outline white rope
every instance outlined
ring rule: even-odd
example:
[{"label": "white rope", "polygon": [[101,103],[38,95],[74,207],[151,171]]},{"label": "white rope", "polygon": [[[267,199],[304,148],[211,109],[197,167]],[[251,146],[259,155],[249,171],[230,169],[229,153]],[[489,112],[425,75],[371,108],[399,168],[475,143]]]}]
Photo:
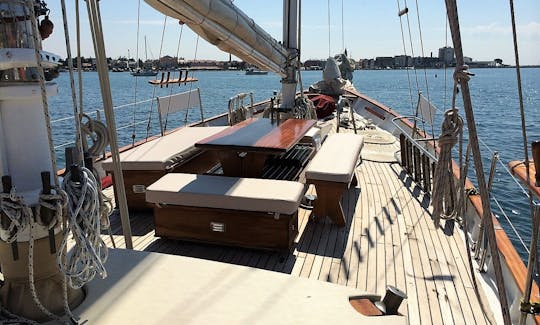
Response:
[{"label": "white rope", "polygon": [[69,199],[67,219],[67,226],[64,231],[64,237],[59,252],[61,252],[66,248],[68,235],[71,232],[75,241],[75,245],[70,256],[64,256],[60,253],[57,257],[58,265],[61,271],[67,276],[69,283],[72,288],[80,288],[86,283],[93,279],[97,273],[102,279],[107,276],[104,264],[107,258],[107,247],[100,236],[101,226],[101,220],[100,199],[98,189],[99,185],[91,171],[85,168],[81,168],[80,177],[80,182],[73,181],[73,175],[68,171],[62,185],[67,194]]},{"label": "white rope", "polygon": [[63,322],[61,317],[53,313],[46,308],[41,302],[37,294],[37,291],[35,286],[34,275],[34,266],[33,262],[34,260],[33,256],[34,250],[34,238],[33,234],[34,222],[30,220],[29,231],[29,240],[28,263],[28,267],[29,271],[28,275],[29,285],[30,292],[34,302],[40,311],[48,317],[62,322],[66,324],[68,323],[64,321]]},{"label": "white rope", "polygon": [[75,118],[75,130],[76,128],[75,139],[76,145],[79,150],[80,160],[82,161],[84,160],[83,153],[84,148],[83,143],[81,131],[81,125],[80,120],[81,114],[78,107],[76,91],[75,83],[75,79],[73,71],[73,62],[71,53],[71,49],[68,26],[66,8],[65,4],[65,0],[61,0],[61,5],[65,36],[66,48],[68,67],[73,110],[73,116],[77,118]]},{"label": "white rope", "polygon": [[36,62],[38,66],[37,69],[39,76],[39,83],[41,94],[43,107],[42,107],[45,118],[48,140],[49,147],[52,163],[53,177],[55,186],[59,185],[58,177],[56,173],[57,167],[56,156],[51,126],[51,122],[48,105],[46,88],[44,72],[41,55],[39,51],[41,47],[40,35],[37,23],[37,17],[34,8],[36,1],[32,1],[28,8],[29,14],[32,19],[30,19],[31,23],[34,45]]},{"label": "white rope", "polygon": [[[7,216],[10,221],[8,229],[3,229],[8,231],[9,237],[4,240],[8,243],[15,242],[23,230],[29,229],[28,274],[29,287],[32,298],[35,304],[41,312],[50,318],[62,321],[62,319],[48,310],[41,302],[37,294],[34,278],[34,266],[33,262],[34,244],[34,237],[33,233],[34,225],[32,209],[24,203],[22,197],[16,195],[16,189],[12,186],[11,193],[0,193],[0,207],[5,216]],[[61,219],[61,212],[63,209],[63,204],[61,203],[66,201],[62,198],[59,199],[56,205],[42,202],[42,197],[40,197],[40,203],[43,203],[47,208],[51,208],[57,211],[58,215],[47,226],[49,230],[56,225]],[[32,323],[32,321],[26,319],[12,314],[8,311],[4,309],[7,314],[15,316],[16,319],[28,323]],[[43,199],[48,198],[50,199],[59,198],[55,195],[44,195]],[[42,225],[44,222],[36,214],[36,218]],[[71,315],[69,311],[69,305],[66,314]],[[38,215],[40,209],[36,209]]]},{"label": "white rope", "polygon": [[8,243],[12,243],[16,241],[18,236],[24,231],[25,231],[29,224],[32,216],[32,210],[24,203],[22,198],[16,195],[16,191],[15,186],[13,186],[10,193],[0,193],[0,209],[10,221],[7,226],[0,222],[0,228],[7,234],[7,238],[1,238]]},{"label": "white rope", "polygon": [[88,148],[88,153],[92,156],[98,156],[104,152],[109,143],[107,128],[103,122],[96,119],[92,119],[87,115],[83,113],[83,117],[87,119],[87,122],[81,125],[81,130],[84,135],[90,137],[92,141],[92,146]]}]

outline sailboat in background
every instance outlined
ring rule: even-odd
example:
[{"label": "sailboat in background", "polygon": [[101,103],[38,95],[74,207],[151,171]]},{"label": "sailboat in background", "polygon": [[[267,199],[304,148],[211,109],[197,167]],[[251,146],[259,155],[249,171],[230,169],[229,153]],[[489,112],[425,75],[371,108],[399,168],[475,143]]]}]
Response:
[{"label": "sailboat in background", "polygon": [[[156,71],[149,69],[141,68],[139,65],[139,60],[137,57],[137,66],[135,70],[131,72],[131,75],[134,76],[156,76],[158,73],[158,71]],[[147,58],[147,44],[146,35],[144,39],[145,41],[145,63],[148,59]]]}]

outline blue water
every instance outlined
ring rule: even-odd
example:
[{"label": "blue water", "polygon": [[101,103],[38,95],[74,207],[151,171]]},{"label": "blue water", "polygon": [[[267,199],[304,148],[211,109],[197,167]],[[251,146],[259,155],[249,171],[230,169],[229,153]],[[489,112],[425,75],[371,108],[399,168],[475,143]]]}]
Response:
[{"label": "blue water", "polygon": [[[493,150],[498,152],[503,163],[513,160],[520,160],[524,157],[515,69],[477,69],[469,84],[471,90],[477,128],[480,139],[485,172],[487,176]],[[200,81],[183,87],[173,86],[166,88],[151,87],[146,81],[152,77],[139,77],[135,86],[135,78],[128,73],[110,73],[114,106],[132,103],[135,99],[142,100],[176,93],[194,87],[200,87],[205,116],[209,117],[227,111],[227,100],[239,92],[253,92],[255,101],[267,98],[280,89],[279,77],[274,74],[245,76],[243,72],[229,71],[201,71],[194,74]],[[354,84],[358,90],[404,115],[410,115],[416,102],[418,89],[442,111],[451,107],[452,70],[407,71],[403,70],[382,70],[378,71],[355,71]],[[493,188],[493,195],[505,209],[506,213],[528,245],[530,234],[530,215],[527,199],[500,163],[497,167]],[[135,121],[137,127],[129,127],[119,130],[119,144],[124,145],[131,143],[134,130],[137,140],[144,139],[149,119],[152,134],[158,133],[159,125],[155,103],[146,103],[116,110],[117,128],[121,128]],[[521,71],[529,143],[534,140],[540,140],[540,69],[526,68]],[[49,101],[52,120],[74,115],[68,74],[63,72],[57,80],[60,87],[60,94]],[[95,111],[102,108],[97,72],[84,72],[83,76],[84,94],[84,110],[95,116]],[[73,141],[73,119],[52,124],[56,146]],[[492,207],[521,256],[526,257],[526,251],[519,242],[494,201]],[[304,87],[321,79],[321,71],[305,71],[302,75]],[[184,124],[184,114],[180,113],[167,121],[169,129]],[[436,116],[435,134],[439,134],[442,112]],[[59,166],[63,167],[63,147],[57,150]],[[188,117],[188,121],[196,121],[200,113],[192,111]],[[474,170],[471,165],[469,175],[474,179]],[[462,107],[460,95],[456,106]],[[414,99],[411,104],[410,88]]]}]

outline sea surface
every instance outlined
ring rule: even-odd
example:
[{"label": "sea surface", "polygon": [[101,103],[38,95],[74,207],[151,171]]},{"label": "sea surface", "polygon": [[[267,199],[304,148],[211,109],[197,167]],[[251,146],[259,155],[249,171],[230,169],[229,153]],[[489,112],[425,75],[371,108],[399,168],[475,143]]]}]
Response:
[{"label": "sea surface", "polygon": [[[530,212],[527,197],[504,168],[510,160],[523,160],[524,154],[517,85],[516,70],[511,68],[498,69],[476,69],[470,83],[475,119],[481,145],[485,173],[487,177],[493,152],[499,152],[501,162],[497,165],[492,192],[492,208],[522,257],[526,258],[527,252],[510,225],[509,219],[528,247],[531,230]],[[154,77],[133,77],[127,72],[109,73],[114,106],[124,106],[115,110],[119,142],[120,146],[144,139],[149,134],[159,133],[159,122],[155,100],[135,105],[129,105],[135,102],[168,95],[198,87],[201,91],[201,97],[205,117],[213,116],[227,111],[228,98],[242,92],[252,92],[256,102],[271,96],[280,89],[280,78],[275,74],[246,76],[242,71],[196,71],[194,76],[200,80],[192,84],[160,88],[149,85],[146,81]],[[419,90],[438,108],[434,130],[435,135],[439,134],[443,112],[451,107],[453,82],[451,69],[441,70],[361,70],[354,73],[354,85],[359,91],[405,115],[413,115]],[[53,123],[53,130],[59,168],[64,167],[64,146],[73,145],[74,135],[73,104],[68,73],[62,73],[56,80],[60,89],[59,95],[49,99],[49,107]],[[528,141],[540,140],[540,69],[524,68],[521,72]],[[97,72],[83,72],[83,110],[92,117],[96,117],[96,111],[103,109]],[[303,71],[302,82],[304,88],[321,79],[322,71]],[[170,117],[166,122],[169,129],[186,124],[186,116],[182,112]],[[193,109],[187,117],[187,122],[198,120],[201,114]],[[474,169],[471,164],[469,175],[474,181]],[[462,108],[461,95],[459,95],[456,106]],[[432,133],[429,126],[426,131]]]}]

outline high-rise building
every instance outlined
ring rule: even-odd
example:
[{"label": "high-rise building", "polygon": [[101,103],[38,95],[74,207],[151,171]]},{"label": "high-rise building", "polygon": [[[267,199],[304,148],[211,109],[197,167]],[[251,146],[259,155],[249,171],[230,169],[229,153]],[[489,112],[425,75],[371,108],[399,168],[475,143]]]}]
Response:
[{"label": "high-rise building", "polygon": [[451,65],[454,61],[454,49],[451,47],[450,47],[444,46],[446,47],[439,48],[439,56],[438,54],[439,61],[443,62],[447,65]]}]

